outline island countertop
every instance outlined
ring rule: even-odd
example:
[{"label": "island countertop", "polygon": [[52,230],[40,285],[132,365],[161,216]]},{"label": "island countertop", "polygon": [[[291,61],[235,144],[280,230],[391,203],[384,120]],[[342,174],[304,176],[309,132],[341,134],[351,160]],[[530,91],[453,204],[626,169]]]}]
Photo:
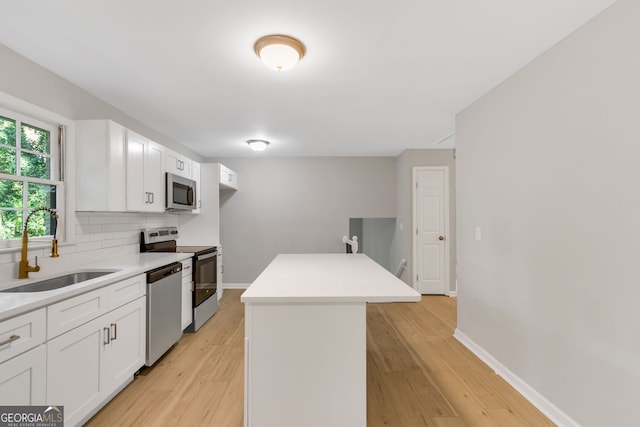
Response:
[{"label": "island countertop", "polygon": [[373,303],[396,302],[413,302],[420,301],[421,295],[367,256],[363,254],[279,254],[243,294],[240,300],[245,303],[320,302],[368,302]]}]

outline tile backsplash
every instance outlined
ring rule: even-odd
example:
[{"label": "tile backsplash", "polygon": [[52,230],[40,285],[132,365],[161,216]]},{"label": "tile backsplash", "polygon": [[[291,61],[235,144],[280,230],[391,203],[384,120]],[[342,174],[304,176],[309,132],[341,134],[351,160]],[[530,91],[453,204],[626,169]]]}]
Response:
[{"label": "tile backsplash", "polygon": [[[59,248],[60,257],[55,259],[47,257],[50,251],[49,246],[29,249],[29,258],[33,265],[33,257],[38,256],[38,262],[42,269],[40,273],[32,273],[32,278],[41,275],[48,275],[78,265],[100,260],[139,252],[140,229],[148,228],[179,225],[179,216],[174,214],[160,213],[154,214],[132,213],[75,212],[75,241],[62,243]],[[17,278],[18,263],[20,259],[20,251],[0,253],[0,282],[11,281]]]}]

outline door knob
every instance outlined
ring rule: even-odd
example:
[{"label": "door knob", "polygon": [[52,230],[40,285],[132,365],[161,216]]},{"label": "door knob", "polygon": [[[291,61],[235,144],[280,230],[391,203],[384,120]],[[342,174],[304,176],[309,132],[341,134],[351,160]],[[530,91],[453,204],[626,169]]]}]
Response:
[{"label": "door knob", "polygon": [[445,237],[443,236],[439,236],[438,240],[439,239],[441,241],[445,240]]}]

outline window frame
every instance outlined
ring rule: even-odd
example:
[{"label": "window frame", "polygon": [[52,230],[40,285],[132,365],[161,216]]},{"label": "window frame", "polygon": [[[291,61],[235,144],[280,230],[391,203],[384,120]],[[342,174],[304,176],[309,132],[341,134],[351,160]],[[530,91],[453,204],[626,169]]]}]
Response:
[{"label": "window frame", "polygon": [[[0,173],[0,179],[5,179],[23,182],[23,197],[21,209],[8,209],[22,212],[22,230],[27,216],[34,208],[29,208],[28,197],[28,183],[51,185],[56,187],[56,211],[61,219],[65,217],[66,197],[65,182],[61,180],[63,166],[66,162],[62,158],[64,147],[59,146],[65,142],[60,140],[60,127],[65,125],[60,123],[53,117],[49,120],[44,120],[37,115],[22,112],[2,104],[0,108],[0,116],[16,121],[16,146],[0,145],[4,147],[16,150],[16,174],[10,174]],[[22,148],[20,124],[41,129],[49,132],[49,146],[50,178],[48,179],[30,177],[21,175],[21,156],[23,152],[41,154],[35,151]],[[9,248],[19,246],[21,242],[21,237],[9,239],[0,239],[0,248]],[[49,242],[53,236],[49,234],[44,236],[29,236],[29,240],[35,243],[42,242]],[[61,243],[65,241],[64,229],[59,222],[56,236]]]}]

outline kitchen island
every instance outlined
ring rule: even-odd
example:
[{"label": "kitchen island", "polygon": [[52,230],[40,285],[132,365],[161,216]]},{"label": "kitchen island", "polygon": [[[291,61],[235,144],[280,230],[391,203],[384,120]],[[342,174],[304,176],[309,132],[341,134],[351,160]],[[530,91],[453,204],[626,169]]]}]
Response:
[{"label": "kitchen island", "polygon": [[405,302],[418,302],[422,296],[364,254],[287,254],[277,256],[241,297],[245,307],[245,427],[366,427],[366,303]]}]

